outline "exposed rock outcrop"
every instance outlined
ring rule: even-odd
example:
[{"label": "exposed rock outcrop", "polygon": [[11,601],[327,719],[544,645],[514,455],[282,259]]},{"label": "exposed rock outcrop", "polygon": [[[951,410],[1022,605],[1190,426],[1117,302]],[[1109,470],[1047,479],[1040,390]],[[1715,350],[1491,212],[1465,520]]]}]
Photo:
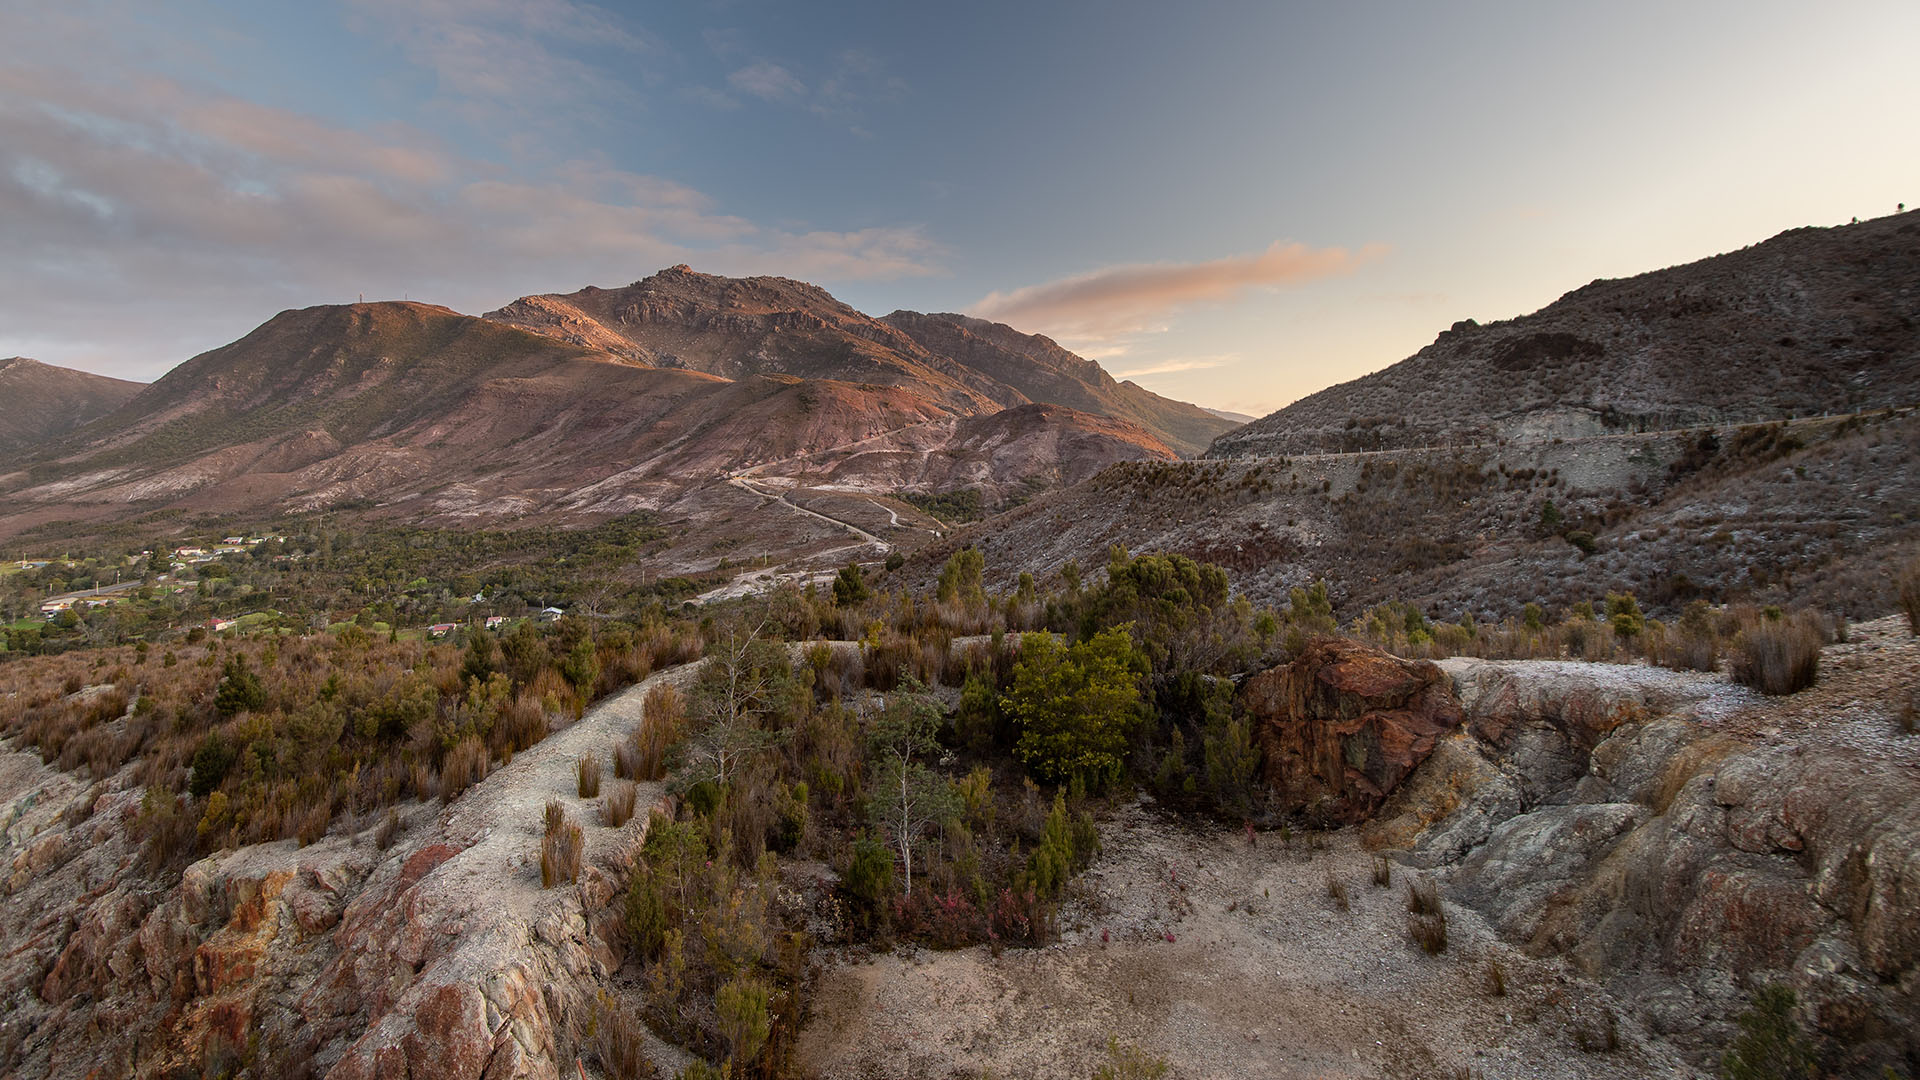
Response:
[{"label": "exposed rock outcrop", "polygon": [[1886,700],[1887,678],[1913,684],[1920,653],[1891,619],[1855,631],[1854,644],[1833,647],[1822,683],[1800,707],[1759,699],[1712,676],[1556,662],[1445,661],[1468,724],[1445,740],[1365,828],[1369,840],[1437,873],[1451,899],[1480,911],[1507,937],[1538,955],[1561,955],[1639,1006],[1650,1028],[1702,1047],[1718,1045],[1749,995],[1761,984],[1783,981],[1799,993],[1807,1022],[1851,1053],[1850,1064],[1876,1076],[1882,1065],[1920,1061],[1920,740],[1901,734]]},{"label": "exposed rock outcrop", "polygon": [[[629,869],[649,818],[644,812],[619,828],[599,827],[596,809],[575,798],[575,760],[622,737],[639,719],[644,694],[656,684],[690,679],[698,664],[668,670],[597,707],[587,718],[539,743],[449,805],[417,804],[403,809],[400,841],[383,851],[373,831],[330,835],[304,848],[282,841],[215,853],[170,878],[149,874],[130,827],[143,801],[128,772],[93,790],[21,753],[0,754],[0,856],[12,867],[7,904],[0,905],[0,1074],[25,1077],[176,1076],[254,1069],[253,1075],[358,1078],[407,1076],[484,1080],[570,1076],[582,1021],[592,1014],[623,959],[618,883]],[[537,870],[543,806],[557,799],[590,828],[580,881],[544,890]],[[657,784],[642,791],[643,804],[661,796]]]},{"label": "exposed rock outcrop", "polygon": [[1241,692],[1242,705],[1255,720],[1257,738],[1264,752],[1266,775],[1285,807],[1326,823],[1350,823],[1370,815],[1433,750],[1441,736],[1461,725],[1462,715],[1447,676],[1432,662],[1403,660],[1354,641],[1330,638],[1314,642],[1293,662],[1249,678]]}]

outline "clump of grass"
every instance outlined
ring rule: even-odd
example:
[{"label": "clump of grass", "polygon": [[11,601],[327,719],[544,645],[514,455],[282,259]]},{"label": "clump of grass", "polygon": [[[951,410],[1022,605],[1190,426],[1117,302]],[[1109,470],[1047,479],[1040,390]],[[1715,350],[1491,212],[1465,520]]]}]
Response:
[{"label": "clump of grass", "polygon": [[1908,563],[1898,579],[1898,596],[1901,607],[1908,620],[1910,635],[1920,636],[1920,558]]},{"label": "clump of grass", "polygon": [[609,793],[603,800],[602,810],[606,824],[612,827],[620,827],[633,817],[637,798],[637,786],[630,780],[617,780]]},{"label": "clump of grass", "polygon": [[1507,974],[1503,966],[1498,959],[1489,958],[1485,971],[1485,984],[1486,992],[1489,997],[1504,997],[1508,992],[1508,985]]},{"label": "clump of grass", "polygon": [[608,1076],[632,1080],[644,1080],[658,1075],[657,1069],[647,1057],[642,1025],[637,1016],[614,1001],[603,990],[596,1004],[594,1029],[595,1049]]},{"label": "clump of grass", "polygon": [[1155,1057],[1135,1045],[1120,1043],[1116,1036],[1110,1036],[1107,1044],[1108,1060],[1093,1072],[1094,1080],[1158,1080],[1168,1075],[1171,1065],[1164,1059]]},{"label": "clump of grass", "polygon": [[627,739],[616,744],[612,756],[612,765],[615,778],[623,780],[640,780],[640,749],[632,739]]},{"label": "clump of grass", "polygon": [[1439,897],[1437,885],[1430,879],[1418,878],[1409,883],[1406,902],[1408,930],[1413,939],[1430,956],[1445,951],[1447,944],[1446,917]]},{"label": "clump of grass", "polygon": [[390,807],[375,834],[375,842],[378,849],[382,851],[390,850],[396,841],[400,828],[400,820],[396,809]]},{"label": "clump of grass", "polygon": [[1375,887],[1384,888],[1391,885],[1391,861],[1385,856],[1376,856],[1373,861],[1371,877],[1372,883]]},{"label": "clump of grass", "polygon": [[1821,632],[1804,615],[1791,618],[1770,611],[1748,625],[1735,637],[1732,661],[1732,675],[1736,681],[1772,696],[1788,695],[1812,686],[1817,679],[1822,638]]},{"label": "clump of grass", "polygon": [[1621,1044],[1617,1020],[1610,1008],[1602,1006],[1598,1018],[1577,1020],[1574,1031],[1574,1043],[1581,1051],[1587,1053],[1609,1053],[1617,1051]]},{"label": "clump of grass", "polygon": [[448,750],[441,767],[439,782],[441,798],[450,803],[469,787],[486,777],[491,758],[484,743],[476,735],[468,735]]},{"label": "clump of grass", "polygon": [[1341,911],[1349,911],[1351,903],[1347,884],[1345,880],[1329,873],[1326,880],[1327,894],[1337,908]]},{"label": "clump of grass", "polygon": [[580,798],[591,799],[599,796],[603,766],[597,755],[589,753],[582,756],[578,762],[578,774],[577,791]]},{"label": "clump of grass", "polygon": [[547,830],[542,841],[541,876],[543,888],[551,888],[563,881],[571,883],[578,881],[584,849],[584,830],[561,810],[556,816],[557,804],[549,803],[546,814]]},{"label": "clump of grass", "polygon": [[663,683],[650,689],[643,703],[642,723],[634,730],[632,738],[638,757],[634,780],[656,780],[664,777],[667,751],[678,738],[685,719],[685,704],[682,696],[674,686]]}]

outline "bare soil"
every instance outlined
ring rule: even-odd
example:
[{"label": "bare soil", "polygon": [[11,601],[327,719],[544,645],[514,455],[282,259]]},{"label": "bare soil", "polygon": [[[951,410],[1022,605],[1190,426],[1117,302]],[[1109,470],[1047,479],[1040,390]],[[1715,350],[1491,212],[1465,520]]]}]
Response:
[{"label": "bare soil", "polygon": [[[884,956],[837,949],[827,955],[799,1052],[804,1063],[824,1077],[1089,1076],[1107,1057],[1107,1041],[1115,1036],[1169,1062],[1173,1077],[1377,1078],[1436,1077],[1528,1078],[1685,1077],[1698,1075],[1671,1047],[1640,1030],[1620,1004],[1558,962],[1536,961],[1500,943],[1472,911],[1446,903],[1446,951],[1427,956],[1408,935],[1406,901],[1412,872],[1394,865],[1387,888],[1372,884],[1373,859],[1352,830],[1290,837],[1185,824],[1143,800],[1115,814],[1102,828],[1103,850],[1063,910],[1060,944],[1039,950],[933,952],[909,947]],[[1329,880],[1345,883],[1349,911],[1330,897]],[[1491,987],[1495,965],[1504,973],[1505,993]]]}]

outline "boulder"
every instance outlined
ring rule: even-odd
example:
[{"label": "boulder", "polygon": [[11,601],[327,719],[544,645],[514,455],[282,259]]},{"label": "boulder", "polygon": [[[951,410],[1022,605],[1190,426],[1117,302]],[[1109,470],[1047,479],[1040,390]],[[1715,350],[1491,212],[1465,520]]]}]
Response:
[{"label": "boulder", "polygon": [[1295,661],[1248,678],[1241,691],[1241,704],[1252,719],[1264,754],[1266,778],[1280,794],[1283,806],[1329,824],[1344,824],[1366,819],[1433,751],[1439,739],[1462,725],[1462,712],[1448,676],[1433,662],[1403,660],[1365,644],[1341,638],[1313,641]]}]

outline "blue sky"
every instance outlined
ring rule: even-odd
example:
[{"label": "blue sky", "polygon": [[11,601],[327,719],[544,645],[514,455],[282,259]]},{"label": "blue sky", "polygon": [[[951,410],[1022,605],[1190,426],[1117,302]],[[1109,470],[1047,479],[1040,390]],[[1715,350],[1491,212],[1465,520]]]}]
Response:
[{"label": "blue sky", "polygon": [[679,261],[719,274],[771,273],[817,281],[863,311],[962,310],[1050,335],[1158,392],[1253,414],[1404,358],[1457,319],[1521,315],[1597,277],[1623,276],[1736,248],[1798,225],[1836,223],[1920,202],[1918,7],[1909,2],[1552,5],[1512,3],[619,4],[548,0],[348,0],[344,2],[0,3],[0,351],[145,380],[291,306],[405,295],[479,313],[526,293],[623,284]]}]

